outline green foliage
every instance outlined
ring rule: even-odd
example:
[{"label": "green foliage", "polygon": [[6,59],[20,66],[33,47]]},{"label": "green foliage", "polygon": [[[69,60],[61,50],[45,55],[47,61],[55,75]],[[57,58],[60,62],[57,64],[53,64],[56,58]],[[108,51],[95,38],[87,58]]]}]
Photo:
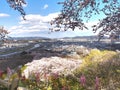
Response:
[{"label": "green foliage", "polygon": [[96,76],[99,77],[100,81],[100,88],[109,88],[111,86],[111,82],[112,82],[112,86],[116,89],[112,89],[113,90],[117,90],[119,87],[120,89],[119,85],[120,85],[119,79],[120,81],[120,71],[119,73],[120,67],[120,55],[115,52],[111,51],[100,51],[96,49],[95,50],[91,50],[90,54],[84,58],[83,65],[82,63],[81,67],[76,70],[74,71],[76,72],[74,72],[77,77],[78,77],[83,74],[86,76],[87,81],[86,83],[87,87],[92,86],[90,87],[94,87],[95,82],[95,78]]},{"label": "green foliage", "polygon": [[21,74],[27,67],[25,64],[20,70]]},{"label": "green foliage", "polygon": [[[95,49],[94,49],[88,54],[90,55],[85,56],[82,64],[81,63],[81,67],[77,68],[73,73],[74,74],[67,75],[61,74],[63,75],[56,74],[52,74],[43,80],[37,80],[37,78],[35,74],[33,72],[33,75],[28,79],[27,79],[24,77],[18,76],[20,75],[16,73],[22,73],[26,68],[26,66],[24,66],[19,70],[17,70],[21,72],[17,72],[17,71],[13,74],[12,74],[10,78],[11,80],[9,81],[12,81],[12,79],[19,77],[19,86],[21,86],[27,88],[31,90],[90,90],[88,89],[93,90],[96,88],[96,76],[98,80],[98,87],[100,90],[102,89],[115,90],[119,90],[120,88],[120,54],[113,51],[102,51]],[[81,75],[83,79],[84,76],[85,82],[81,82]],[[8,76],[4,73],[3,76],[4,77]],[[0,79],[4,79],[6,78],[2,78]]]}]

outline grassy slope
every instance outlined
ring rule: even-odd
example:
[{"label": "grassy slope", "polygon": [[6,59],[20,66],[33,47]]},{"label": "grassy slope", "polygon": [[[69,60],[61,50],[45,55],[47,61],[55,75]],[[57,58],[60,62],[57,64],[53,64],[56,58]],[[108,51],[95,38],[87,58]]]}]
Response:
[{"label": "grassy slope", "polygon": [[83,74],[84,75],[85,75],[87,83],[86,81],[86,87],[90,87],[94,88],[95,82],[95,78],[98,77],[100,81],[100,87],[98,88],[108,88],[108,90],[119,90],[120,88],[120,53],[118,53],[111,51],[106,51],[92,50],[89,55],[84,58],[84,62],[81,67],[76,70],[75,73],[76,76],[79,77]]}]

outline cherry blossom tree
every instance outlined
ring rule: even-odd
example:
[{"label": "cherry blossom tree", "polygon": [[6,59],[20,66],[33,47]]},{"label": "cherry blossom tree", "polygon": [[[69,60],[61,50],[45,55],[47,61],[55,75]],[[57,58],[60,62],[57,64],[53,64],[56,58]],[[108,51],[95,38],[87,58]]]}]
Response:
[{"label": "cherry blossom tree", "polygon": [[7,30],[6,31],[2,25],[0,28],[0,40],[2,43],[6,41],[7,39],[7,34],[9,34],[9,32]]},{"label": "cherry blossom tree", "polygon": [[[26,3],[24,0],[5,0],[8,2],[9,6],[15,10],[19,11],[21,14],[24,20],[25,20],[25,14],[26,16],[24,9],[23,8],[23,4],[27,4]],[[7,29],[6,31],[2,25],[0,28],[0,40],[3,42],[5,42],[7,38],[8,33]]]},{"label": "cherry blossom tree", "polygon": [[[101,19],[97,20],[100,21],[96,24],[92,26],[94,32],[100,30],[98,35],[100,38],[104,36],[105,35],[110,35],[114,33],[115,34],[120,35],[120,4],[120,0],[64,0],[64,2],[59,2],[57,3],[62,5],[61,13],[53,20],[49,23],[54,27],[52,28],[57,28],[56,31],[60,31],[60,30],[64,29],[65,31],[69,29],[75,30],[76,28],[76,27],[80,29],[78,30],[83,30],[88,29],[88,28],[85,23],[86,21],[90,21],[88,20],[95,15],[99,15],[103,14],[106,16]],[[23,19],[25,19],[24,16],[25,16],[25,12],[22,5],[27,3],[24,1],[26,0],[7,0],[7,1],[11,8],[12,8],[20,12],[23,17]],[[49,30],[54,30],[52,29],[51,29]]]},{"label": "cherry blossom tree", "polygon": [[100,30],[98,35],[99,37],[100,38],[104,36],[105,35],[111,35],[113,33],[120,35],[120,0],[65,0],[64,2],[60,2],[57,4],[61,4],[63,8],[62,9],[60,14],[52,21],[51,20],[51,25],[54,25],[52,26],[57,27],[58,31],[64,29],[65,31],[69,29],[75,30],[77,26],[77,28],[81,29],[79,30],[84,30],[89,28],[85,25],[85,22],[90,20],[90,19],[96,15],[103,15],[103,13],[105,17],[101,19],[98,18],[98,23],[92,26],[94,32],[98,31],[99,30]]},{"label": "cherry blossom tree", "polygon": [[24,20],[25,18],[25,16],[26,14],[23,8],[23,5],[26,4],[25,0],[5,0],[8,2],[9,6],[15,10],[19,11],[21,14],[23,18]]}]

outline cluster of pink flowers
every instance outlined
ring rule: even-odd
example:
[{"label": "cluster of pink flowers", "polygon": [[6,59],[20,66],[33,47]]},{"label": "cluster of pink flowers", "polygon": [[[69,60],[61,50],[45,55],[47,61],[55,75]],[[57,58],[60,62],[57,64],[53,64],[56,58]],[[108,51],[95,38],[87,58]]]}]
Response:
[{"label": "cluster of pink flowers", "polygon": [[[82,73],[82,76],[80,78],[80,82],[83,87],[85,87],[86,82],[86,78]],[[99,90],[99,86],[100,82],[98,77],[96,75],[95,82],[95,90]]]},{"label": "cluster of pink flowers", "polygon": [[3,73],[2,69],[1,71],[0,69],[0,77],[2,77]]},{"label": "cluster of pink flowers", "polygon": [[39,82],[40,80],[40,73],[35,73],[36,82]]},{"label": "cluster of pink flowers", "polygon": [[86,82],[86,79],[84,75],[83,74],[80,78],[80,82],[82,86],[85,86]]},{"label": "cluster of pink flowers", "polygon": [[9,78],[11,76],[13,72],[12,71],[8,66],[7,69],[7,74]]},{"label": "cluster of pink flowers", "polygon": [[62,90],[66,90],[66,86],[63,86]]},{"label": "cluster of pink flowers", "polygon": [[98,77],[96,77],[95,82],[95,90],[99,90],[99,82],[100,82]]},{"label": "cluster of pink flowers", "polygon": [[59,74],[57,73],[52,73],[52,75],[56,80],[59,76]]},{"label": "cluster of pink flowers", "polygon": [[[12,71],[8,66],[7,69],[6,69],[8,77],[10,77],[11,76],[13,72]],[[0,76],[1,78],[4,72],[3,70],[0,70]]]},{"label": "cluster of pink flowers", "polygon": [[[82,87],[86,87],[86,80],[87,82],[85,75],[83,73],[79,79],[79,81],[82,86]],[[95,90],[99,90],[100,82],[99,78],[96,76],[95,81]],[[8,66],[6,70],[7,72],[7,76],[10,77],[13,73],[13,72]],[[40,73],[33,73],[35,74],[35,78],[36,82],[39,82],[40,80]],[[57,73],[53,73],[51,74],[55,79],[59,78],[59,74]],[[0,70],[0,77],[2,77],[2,76],[4,72],[5,71]],[[69,90],[68,87],[64,86],[63,85],[62,90],[66,90],[67,87],[67,90]],[[46,75],[45,73],[44,78],[47,79],[47,74]],[[24,79],[25,81],[25,77],[23,77]]]}]

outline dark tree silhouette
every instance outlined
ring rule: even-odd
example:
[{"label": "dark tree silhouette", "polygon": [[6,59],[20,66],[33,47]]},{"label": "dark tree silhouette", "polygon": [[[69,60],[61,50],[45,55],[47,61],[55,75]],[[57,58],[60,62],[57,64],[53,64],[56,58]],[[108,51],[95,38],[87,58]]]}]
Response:
[{"label": "dark tree silhouette", "polygon": [[63,7],[60,14],[52,21],[51,20],[51,25],[55,26],[52,28],[57,27],[58,30],[61,30],[61,28],[65,30],[65,31],[69,29],[70,29],[74,30],[77,26],[80,30],[83,30],[85,27],[87,30],[87,26],[85,26],[85,20],[88,21],[86,20],[90,21],[88,20],[95,15],[102,14],[104,14],[106,17],[98,21],[100,22],[98,23],[97,24],[92,26],[94,32],[95,32],[99,29],[101,29],[100,33],[99,31],[99,36],[100,38],[104,36],[105,34],[110,35],[112,34],[110,33],[115,33],[120,35],[120,0],[65,0],[64,2],[60,2],[57,4],[62,4]]}]

